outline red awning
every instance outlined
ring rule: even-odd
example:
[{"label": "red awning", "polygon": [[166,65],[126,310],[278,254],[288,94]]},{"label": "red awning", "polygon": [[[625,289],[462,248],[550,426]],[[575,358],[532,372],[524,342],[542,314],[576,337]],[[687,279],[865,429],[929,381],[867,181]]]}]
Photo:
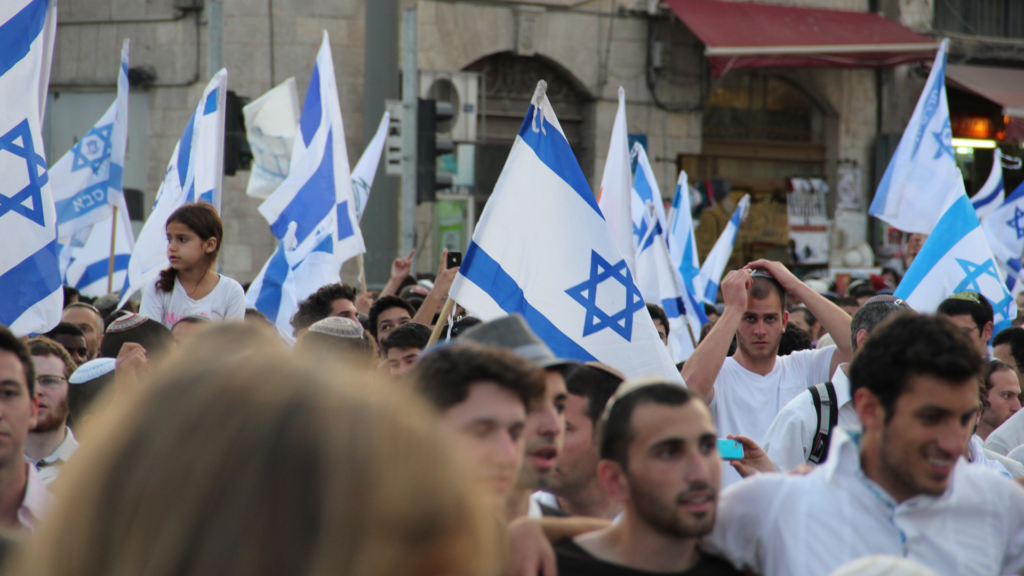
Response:
[{"label": "red awning", "polygon": [[871,13],[716,0],[665,0],[677,16],[706,45],[705,54],[717,78],[729,70],[770,67],[881,67],[933,59],[938,43],[877,14]]},{"label": "red awning", "polygon": [[948,64],[946,70],[947,81],[983,97],[1003,107],[1003,115],[1024,118],[1024,95],[1022,91],[1024,87],[1024,70],[976,66]]}]

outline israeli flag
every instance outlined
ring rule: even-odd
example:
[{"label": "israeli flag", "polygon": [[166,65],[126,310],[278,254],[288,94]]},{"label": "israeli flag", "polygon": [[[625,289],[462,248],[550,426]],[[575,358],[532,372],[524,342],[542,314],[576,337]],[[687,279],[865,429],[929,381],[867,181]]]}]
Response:
[{"label": "israeli flag", "polygon": [[[999,271],[999,267],[987,242],[981,225],[964,189],[962,178],[958,174],[953,183],[955,187],[945,203],[942,215],[893,294],[904,300],[918,312],[933,313],[944,299],[957,292],[968,291],[979,293],[989,300],[995,313],[993,335],[1008,326],[1016,316],[1017,307]],[[989,218],[995,220],[995,213]]]},{"label": "israeli flag", "polygon": [[1022,184],[998,207],[981,223],[986,239],[1010,293],[1015,295],[1024,288],[1021,282],[1024,277],[1022,273],[1021,258],[1024,253],[1024,184]]},{"label": "israeli flag", "polygon": [[908,125],[884,174],[869,210],[870,214],[903,231],[930,234],[941,215],[945,191],[949,190],[953,179],[961,177],[956,167],[952,142],[952,136],[945,84],[945,71],[949,39],[943,41],[936,55],[929,77]]},{"label": "israeli flag", "polygon": [[979,219],[984,222],[987,217],[1004,203],[1005,189],[1002,171],[1001,154],[998,148],[994,152],[993,165],[989,177],[979,191],[971,198],[971,202]]},{"label": "israeli flag", "polygon": [[352,186],[357,218],[360,222],[365,210],[385,144],[391,115],[385,111],[374,137],[367,146],[352,172]]},{"label": "israeli flag", "polygon": [[560,357],[586,361],[596,360],[617,368],[630,377],[652,374],[682,382],[667,349],[661,342],[626,261],[616,243],[546,97],[546,83],[541,81],[501,174],[488,201],[450,292],[455,301],[487,320],[515,312],[523,315],[535,333]]},{"label": "israeli flag", "polygon": [[321,45],[302,109],[300,120],[300,133],[293,150],[290,172],[285,180],[258,209],[268,221],[275,236],[282,240],[292,223],[296,223],[295,236],[299,245],[326,221],[334,228],[334,257],[339,269],[342,262],[365,252],[365,248],[361,234],[352,183],[328,34],[324,31]]},{"label": "israeli flag", "polygon": [[57,221],[41,133],[41,129],[56,30],[56,0],[8,0],[0,4],[0,147],[0,234],[3,238],[3,247],[0,251],[0,324],[8,326],[17,336],[47,332],[60,321],[63,305],[63,296],[58,256]]},{"label": "israeli flag", "polygon": [[618,94],[618,107],[613,126],[609,149],[598,196],[598,205],[612,233],[613,238],[622,254],[630,271],[635,271],[635,262],[634,249],[636,241],[634,236],[631,203],[631,185],[632,175],[626,118],[625,90],[620,86]]},{"label": "israeli flag", "polygon": [[[113,289],[118,289],[124,284],[134,244],[134,238],[129,216],[127,211],[118,210],[116,217],[116,229],[114,229],[115,218],[114,214],[90,227],[90,234],[82,247],[71,247],[67,248],[72,258],[65,277],[65,284],[77,288],[84,296],[95,297],[106,295]],[[114,278],[108,282],[112,234],[114,234]]]},{"label": "israeli flag", "polygon": [[121,211],[127,212],[122,187],[128,124],[128,107],[129,85],[128,81],[129,41],[125,39],[122,50],[118,78],[118,88],[116,100],[88,133],[50,169],[51,187],[53,191],[58,220],[58,234],[64,243],[82,229],[88,228],[98,221],[111,218],[113,206],[118,206]]},{"label": "israeli flag", "polygon": [[301,244],[296,245],[295,232],[297,225],[293,223],[276,249],[248,290],[246,296],[246,306],[260,311],[275,325],[281,337],[292,345],[296,342],[290,320],[298,309],[298,303],[307,298],[323,285],[341,282],[338,267],[334,264],[333,251],[333,227],[328,223],[321,226]]},{"label": "israeli flag", "polygon": [[[679,175],[671,209],[668,216],[668,230],[666,238],[673,264],[679,273],[683,285],[694,297],[698,294],[695,283],[700,269],[691,209],[687,174],[682,170]],[[698,307],[701,326],[708,321],[702,306]]]},{"label": "israeli flag", "polygon": [[176,209],[189,202],[209,202],[220,211],[221,187],[223,168],[224,105],[226,96],[228,73],[223,68],[208,83],[173,152],[151,212],[140,233],[131,256],[119,307],[123,306],[131,296],[148,282],[153,281],[160,271],[168,267],[166,229],[166,221]]},{"label": "israeli flag", "polygon": [[[634,230],[638,225],[644,234],[638,240],[636,249],[637,285],[646,302],[658,303],[664,310],[668,318],[669,344],[675,359],[682,360],[689,358],[696,346],[693,324],[688,323],[698,305],[683,289],[670,257],[665,235],[664,210],[661,200],[661,195],[647,156],[642,146],[637,142],[633,149],[638,161],[632,189]],[[701,324],[696,323],[697,331]]]},{"label": "israeli flag", "polygon": [[695,281],[695,288],[704,302],[714,305],[716,301],[719,285],[735,245],[740,226],[747,216],[750,204],[750,195],[744,195],[719,238],[705,260]]}]

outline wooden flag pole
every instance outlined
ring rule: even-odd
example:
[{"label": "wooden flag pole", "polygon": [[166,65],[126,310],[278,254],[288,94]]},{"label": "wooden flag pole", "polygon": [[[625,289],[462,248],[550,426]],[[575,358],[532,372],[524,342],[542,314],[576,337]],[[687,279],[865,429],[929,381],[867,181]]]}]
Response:
[{"label": "wooden flag pole", "polygon": [[364,261],[363,254],[357,255],[357,260],[359,268],[359,276],[361,288],[361,293],[367,293],[367,288],[365,272]]},{"label": "wooden flag pole", "polygon": [[113,277],[115,265],[116,237],[116,232],[118,213],[118,208],[115,204],[113,208],[113,215],[111,231],[110,253],[108,267],[108,294],[112,293],[113,281]]},{"label": "wooden flag pole", "polygon": [[454,299],[449,295],[445,303],[439,316],[438,321],[434,326],[426,347],[430,347],[438,341],[445,323],[450,315],[455,303]]}]

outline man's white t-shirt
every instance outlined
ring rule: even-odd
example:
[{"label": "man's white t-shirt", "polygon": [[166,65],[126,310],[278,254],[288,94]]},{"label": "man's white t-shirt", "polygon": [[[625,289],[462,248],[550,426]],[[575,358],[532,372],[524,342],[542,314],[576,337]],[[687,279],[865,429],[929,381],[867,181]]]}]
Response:
[{"label": "man's white t-shirt", "polygon": [[[804,350],[777,358],[771,372],[762,376],[744,369],[734,357],[727,357],[714,384],[715,395],[710,407],[720,438],[729,435],[743,435],[761,444],[774,419],[783,407],[809,387],[829,380],[831,360],[836,350],[835,345],[818,350]],[[727,463],[723,462],[722,488],[741,480],[739,474]]]},{"label": "man's white t-shirt", "polygon": [[145,284],[139,312],[171,328],[181,319],[188,316],[201,316],[216,321],[244,321],[246,307],[244,290],[238,282],[220,274],[218,283],[208,295],[198,300],[192,300],[176,277],[173,291],[169,293],[160,291],[153,281]]}]

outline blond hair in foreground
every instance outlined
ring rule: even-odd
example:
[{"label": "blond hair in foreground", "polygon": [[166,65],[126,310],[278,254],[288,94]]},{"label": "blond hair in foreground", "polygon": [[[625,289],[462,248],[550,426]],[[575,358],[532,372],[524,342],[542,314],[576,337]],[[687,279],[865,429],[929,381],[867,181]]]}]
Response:
[{"label": "blond hair in foreground", "polygon": [[[213,328],[202,335],[202,352],[191,356],[187,347],[135,393],[122,391],[62,473],[58,505],[15,564],[15,573],[34,576],[176,576],[347,575],[491,576],[497,572],[497,523],[485,513],[467,476],[443,443],[430,410],[386,383],[367,380],[345,367],[303,364],[276,346],[250,342],[254,347],[239,353],[236,327]],[[236,344],[210,348],[218,340]]]}]

